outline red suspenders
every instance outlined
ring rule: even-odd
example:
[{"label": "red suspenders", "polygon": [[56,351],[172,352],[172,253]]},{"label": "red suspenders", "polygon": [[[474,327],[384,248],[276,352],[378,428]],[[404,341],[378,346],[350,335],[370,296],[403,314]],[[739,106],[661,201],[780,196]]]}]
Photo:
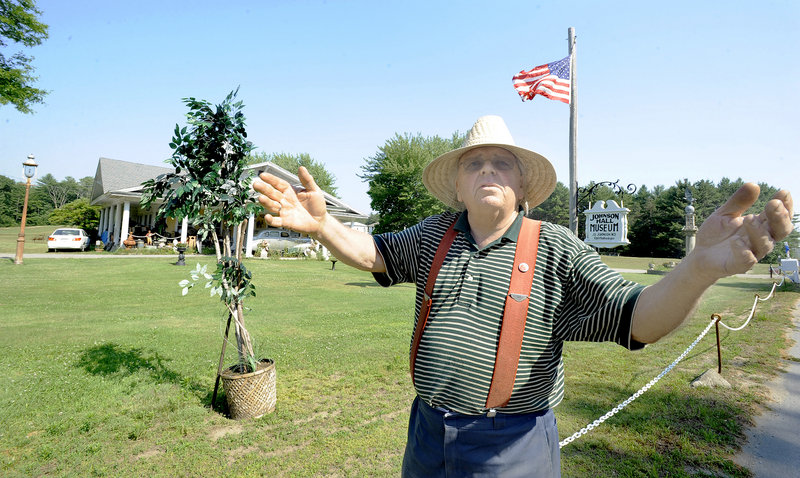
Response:
[{"label": "red suspenders", "polygon": [[410,357],[410,366],[412,382],[414,384],[414,374],[416,357],[423,330],[426,326],[432,302],[431,298],[436,277],[443,263],[447,253],[457,233],[454,228],[456,220],[454,221],[446,232],[441,241],[433,260],[429,273],[423,297],[423,300],[418,319],[414,335]]},{"label": "red suspenders", "polygon": [[[505,406],[511,398],[519,360],[535,266],[541,222],[523,218],[522,226],[518,237],[513,268],[507,295],[492,379],[485,408],[493,408]],[[456,234],[454,221],[441,240],[429,272],[422,304],[414,335],[410,357],[411,378],[414,382],[415,362],[419,345],[431,308],[433,287],[437,276]]]}]

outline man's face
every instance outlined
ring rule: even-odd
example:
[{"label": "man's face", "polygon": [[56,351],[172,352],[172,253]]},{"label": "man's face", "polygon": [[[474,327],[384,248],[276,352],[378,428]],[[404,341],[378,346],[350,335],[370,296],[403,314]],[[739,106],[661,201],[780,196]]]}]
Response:
[{"label": "man's face", "polygon": [[522,175],[517,158],[509,151],[500,147],[488,146],[474,149],[464,154],[459,160],[456,181],[456,187],[457,199],[465,204],[467,210],[473,213],[495,209],[502,209],[515,210],[522,199]]}]

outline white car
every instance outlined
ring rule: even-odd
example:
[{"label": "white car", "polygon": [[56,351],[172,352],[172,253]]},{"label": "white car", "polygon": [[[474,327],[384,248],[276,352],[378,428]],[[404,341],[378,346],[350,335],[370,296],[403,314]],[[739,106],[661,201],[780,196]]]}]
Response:
[{"label": "white car", "polygon": [[257,245],[264,240],[268,243],[270,251],[280,251],[291,248],[297,245],[304,244],[310,244],[310,237],[301,237],[300,233],[277,229],[264,229],[254,234],[251,248],[254,253],[257,249]]},{"label": "white car", "polygon": [[49,236],[47,242],[48,248],[48,252],[69,249],[84,251],[89,248],[90,238],[86,232],[82,229],[76,228],[58,228]]}]

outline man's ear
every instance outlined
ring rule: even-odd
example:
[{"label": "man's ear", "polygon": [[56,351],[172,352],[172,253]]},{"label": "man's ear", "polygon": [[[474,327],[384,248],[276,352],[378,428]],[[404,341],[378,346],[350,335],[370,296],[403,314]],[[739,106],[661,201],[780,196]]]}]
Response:
[{"label": "man's ear", "polygon": [[458,203],[463,202],[461,197],[458,185],[458,181],[457,177],[454,181],[454,185],[456,194],[456,199]]}]

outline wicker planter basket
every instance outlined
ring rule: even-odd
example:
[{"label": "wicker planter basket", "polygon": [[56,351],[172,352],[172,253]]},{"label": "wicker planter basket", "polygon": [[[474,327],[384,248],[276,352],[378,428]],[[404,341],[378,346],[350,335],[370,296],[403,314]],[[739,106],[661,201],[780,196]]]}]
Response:
[{"label": "wicker planter basket", "polygon": [[252,418],[257,418],[274,411],[276,403],[276,373],[274,361],[267,359],[262,359],[258,364],[258,369],[254,372],[243,374],[234,371],[239,366],[233,366],[226,369],[220,375],[222,381],[231,418],[236,420]]}]

